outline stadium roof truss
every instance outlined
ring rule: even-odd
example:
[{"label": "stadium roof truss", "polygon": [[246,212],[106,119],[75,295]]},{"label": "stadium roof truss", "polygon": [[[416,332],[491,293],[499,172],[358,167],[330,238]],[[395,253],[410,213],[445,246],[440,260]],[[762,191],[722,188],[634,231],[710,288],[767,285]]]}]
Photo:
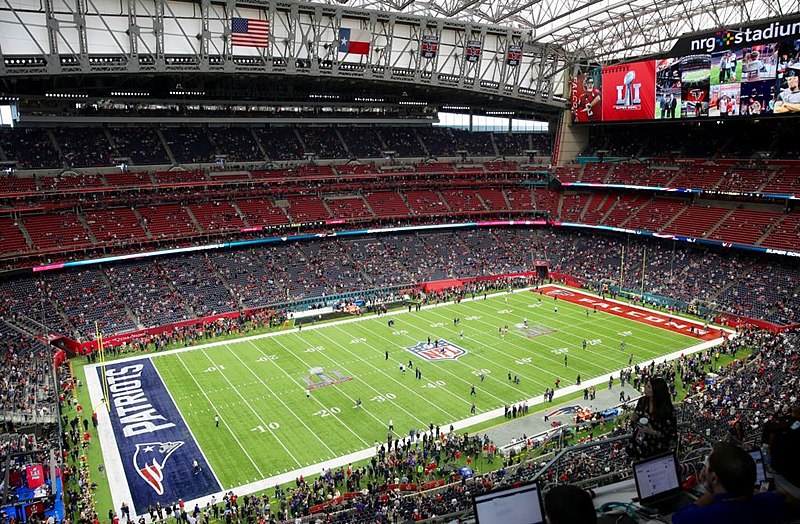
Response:
[{"label": "stadium roof truss", "polygon": [[[800,0],[518,0],[350,0],[348,5],[428,16],[436,16],[518,28],[530,32],[532,43],[552,45],[588,62],[609,62],[667,52],[681,35],[746,23],[752,21],[800,13]],[[327,0],[332,2],[345,0]]]},{"label": "stadium roof truss", "polygon": [[[260,0],[214,2],[206,0],[196,2],[151,0],[1,0],[0,5],[0,75],[5,77],[193,73],[289,75],[361,79],[480,93],[562,108],[566,102],[561,96],[573,57],[552,42],[536,41],[529,29],[457,19],[444,19],[438,11],[423,15],[332,4]],[[271,22],[268,47],[234,47],[230,42],[232,17],[264,19]],[[370,41],[370,51],[362,56],[339,52],[339,28],[365,31]],[[423,37],[436,41],[435,53],[427,58],[421,53]],[[479,46],[478,59],[467,59],[467,48]],[[514,52],[521,52],[517,64],[510,58]],[[453,10],[460,5],[450,2]]]}]

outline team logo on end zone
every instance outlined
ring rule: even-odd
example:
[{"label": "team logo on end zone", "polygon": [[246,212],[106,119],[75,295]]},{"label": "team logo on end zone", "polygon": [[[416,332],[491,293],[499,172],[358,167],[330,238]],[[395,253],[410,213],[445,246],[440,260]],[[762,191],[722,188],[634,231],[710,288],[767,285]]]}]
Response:
[{"label": "team logo on end zone", "polygon": [[164,495],[163,477],[164,479],[163,470],[167,461],[174,452],[184,444],[183,440],[174,442],[156,442],[136,444],[136,450],[133,457],[134,466],[140,477],[160,495]]},{"label": "team logo on end zone", "polygon": [[549,296],[553,296],[557,295],[560,296],[575,296],[573,292],[566,290],[558,289],[554,289],[556,290],[547,291],[545,294]]},{"label": "team logo on end zone", "polygon": [[405,348],[409,351],[427,360],[433,361],[442,360],[455,360],[468,352],[464,349],[445,340],[439,340],[438,345],[421,342],[414,346]]}]

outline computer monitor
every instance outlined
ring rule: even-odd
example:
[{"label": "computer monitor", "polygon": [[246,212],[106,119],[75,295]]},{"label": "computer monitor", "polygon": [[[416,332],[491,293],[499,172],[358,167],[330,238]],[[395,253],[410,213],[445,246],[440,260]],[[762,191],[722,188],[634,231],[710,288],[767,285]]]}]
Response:
[{"label": "computer monitor", "polygon": [[487,492],[473,497],[474,510],[476,524],[541,524],[545,522],[541,495],[538,485],[534,482]]},{"label": "computer monitor", "polygon": [[645,504],[649,501],[654,500],[680,492],[681,488],[678,473],[677,460],[673,451],[636,462],[633,466],[634,476],[640,503]]},{"label": "computer monitor", "polygon": [[752,457],[756,465],[756,481],[755,486],[760,487],[763,482],[767,480],[763,454],[760,449],[756,449],[749,451],[750,456]]}]

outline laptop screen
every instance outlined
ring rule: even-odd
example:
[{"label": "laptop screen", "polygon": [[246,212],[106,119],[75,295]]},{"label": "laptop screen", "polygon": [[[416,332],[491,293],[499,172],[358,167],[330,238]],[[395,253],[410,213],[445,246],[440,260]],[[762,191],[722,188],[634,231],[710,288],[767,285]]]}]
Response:
[{"label": "laptop screen", "polygon": [[680,488],[676,459],[674,453],[670,453],[657,456],[635,463],[633,466],[635,480],[640,502],[646,501],[667,493],[674,492]]},{"label": "laptop screen", "polygon": [[497,490],[474,496],[474,503],[476,524],[544,524],[544,517],[539,489],[536,482],[515,487]]},{"label": "laptop screen", "polygon": [[756,486],[760,486],[762,482],[766,481],[766,474],[763,455],[761,449],[756,449],[748,452],[753,459],[756,465],[756,472],[757,476],[756,481]]}]

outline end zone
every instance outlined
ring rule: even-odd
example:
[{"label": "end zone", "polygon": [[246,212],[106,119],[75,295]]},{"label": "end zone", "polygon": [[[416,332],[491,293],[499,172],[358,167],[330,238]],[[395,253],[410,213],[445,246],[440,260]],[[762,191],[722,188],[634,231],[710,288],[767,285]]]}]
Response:
[{"label": "end zone", "polygon": [[729,331],[722,328],[708,328],[702,323],[639,306],[632,306],[620,301],[603,298],[583,292],[554,285],[545,285],[537,290],[532,288],[533,292],[553,297],[594,310],[600,311],[659,328],[706,341],[710,341],[720,338],[724,338]]},{"label": "end zone", "polygon": [[[221,486],[150,359],[144,358],[132,361],[108,363],[106,367],[110,412],[102,409],[98,412],[98,433],[109,477],[114,507],[120,507],[123,502],[130,502],[136,515],[147,514],[147,506],[159,503],[163,506],[175,503],[181,498],[185,500],[197,499],[220,491]],[[86,366],[87,385],[93,404],[100,404],[103,400],[101,366]],[[196,460],[199,469],[193,467]]]}]

